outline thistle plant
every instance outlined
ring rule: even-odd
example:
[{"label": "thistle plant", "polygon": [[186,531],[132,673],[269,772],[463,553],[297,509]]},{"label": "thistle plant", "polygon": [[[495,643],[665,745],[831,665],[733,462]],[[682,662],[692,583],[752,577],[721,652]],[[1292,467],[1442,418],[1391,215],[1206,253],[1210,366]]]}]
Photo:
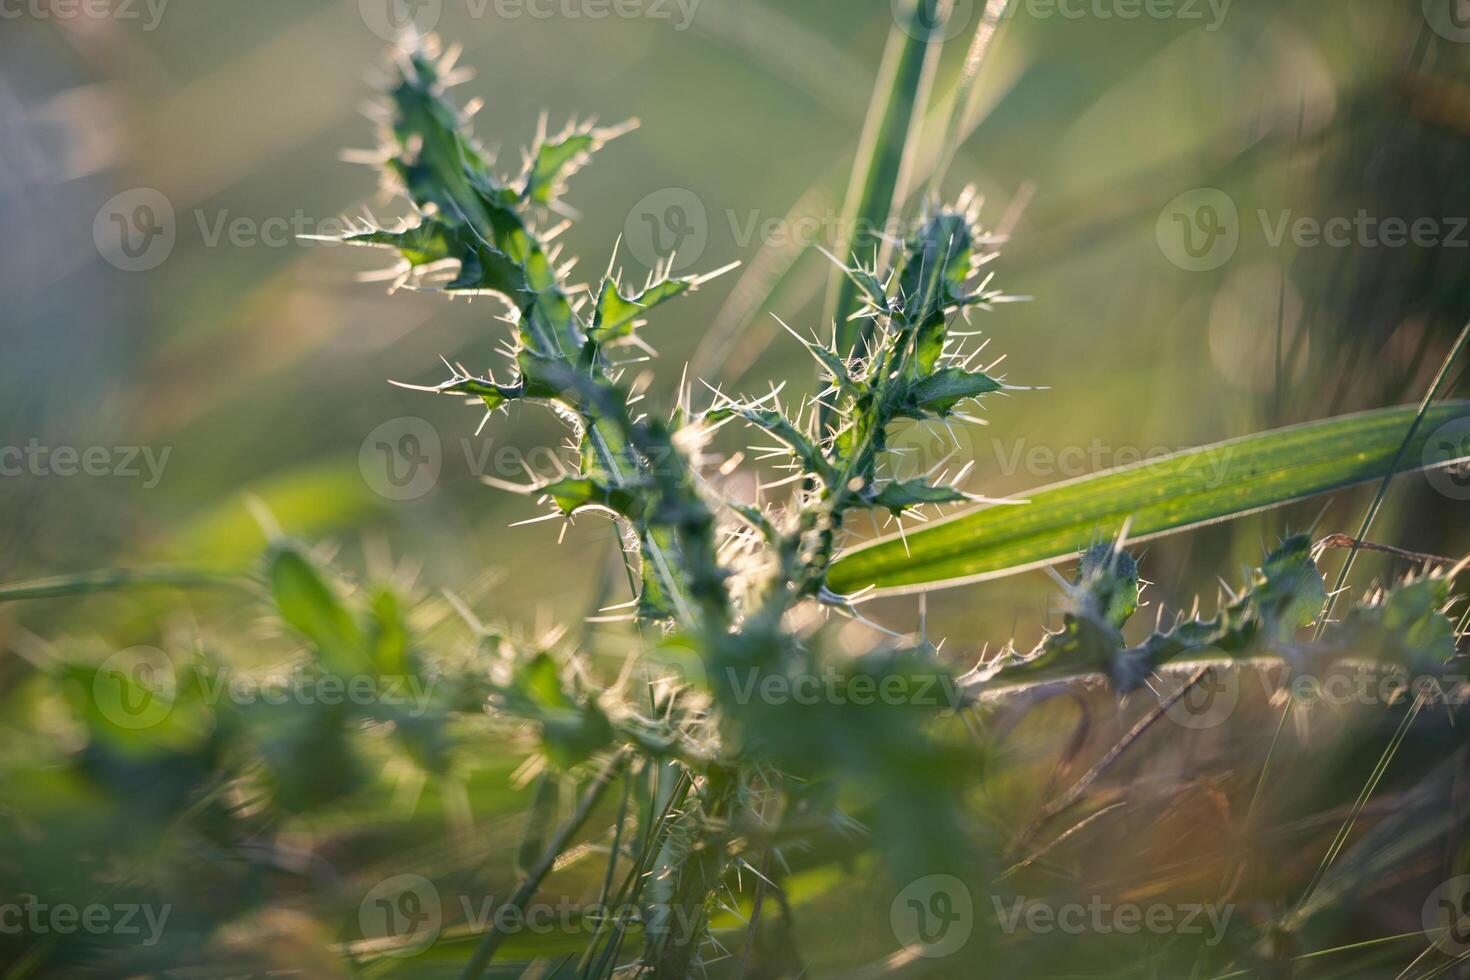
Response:
[{"label": "thistle plant", "polygon": [[[176,907],[182,941],[138,951],[111,935],[72,945],[16,935],[0,920],[0,957],[21,976],[150,975],[220,969],[424,976],[440,965],[474,978],[511,954],[506,927],[556,876],[581,877],[577,948],[544,953],[542,977],[821,977],[824,953],[804,946],[832,893],[841,891],[839,955],[878,955],[839,974],[1023,975],[1057,974],[1020,936],[1000,940],[986,922],[945,960],[918,938],[873,929],[849,950],[849,890],[911,912],[902,884],[947,875],[992,898],[1088,884],[1072,843],[1109,833],[1130,864],[1114,891],[1167,892],[1182,878],[1210,877],[1208,897],[1252,902],[1218,947],[1192,948],[1183,938],[1126,949],[1128,976],[1290,976],[1305,962],[1330,964],[1320,976],[1435,975],[1424,957],[1375,974],[1396,936],[1324,950],[1294,948],[1328,909],[1429,870],[1443,880],[1470,874],[1466,821],[1449,784],[1465,772],[1463,661],[1454,582],[1466,565],[1363,541],[1394,474],[1465,457],[1427,433],[1470,416],[1466,403],[1432,404],[1469,329],[1417,409],[1388,409],[1245,438],[1223,472],[1196,451],[1162,474],[1128,467],[1002,501],[971,494],[963,458],[911,473],[899,452],[903,426],[971,426],[986,400],[1027,390],[1007,383],[977,332],[1008,299],[994,270],[1004,237],[983,227],[975,193],[926,198],[896,240],[835,255],[841,322],[787,330],[816,366],[810,394],[741,396],[688,376],[660,407],[642,377],[644,317],[717,276],[674,276],[672,258],[640,284],[625,281],[613,252],[601,279],[581,285],[558,250],[567,181],[626,127],[542,129],[516,175],[501,175],[448,91],[469,76],[432,39],[396,50],[373,161],[411,216],[390,227],[356,226],[346,241],[395,252],[398,284],[503,303],[507,343],[424,391],[466,399],[490,424],[516,402],[547,407],[571,435],[555,470],[496,487],[533,497],[551,519],[606,518],[616,527],[629,595],[610,607],[634,654],[614,665],[565,627],[530,637],[456,595],[426,596],[389,569],[358,580],[277,531],[258,573],[126,570],[0,588],[0,601],[53,599],[131,586],[232,588],[263,616],[237,643],[192,626],[175,663],[35,637],[0,685],[9,734],[0,761],[0,876],[18,893]],[[1211,674],[1258,672],[1307,681],[1360,662],[1455,694],[1432,712],[1414,689],[1296,771],[1328,804],[1258,827],[1273,804],[1265,776],[1287,722],[1316,718],[1312,685],[1285,687],[1268,699],[1276,734],[1259,769],[1232,757],[1227,775],[1187,772],[1160,811],[1200,799],[1232,816],[1226,780],[1245,774],[1243,817],[1226,825],[1219,876],[1149,867],[1136,781],[1106,788],[1111,769],[1190,688]],[[1146,583],[1128,534],[1155,536],[1375,479],[1381,491],[1357,537],[1289,535],[1211,603],[1139,627]],[[1019,626],[1020,637],[963,637],[960,650],[865,613],[871,589],[923,589],[1041,566],[1057,579],[1055,628]],[[509,869],[519,881],[480,922],[449,920],[427,948],[364,926],[364,909],[424,920],[424,908],[360,886],[370,870],[394,882],[409,851],[425,873],[474,889]],[[530,797],[508,821],[449,820],[450,833],[396,821],[398,801],[428,784],[462,796],[465,772],[490,758]],[[238,658],[250,672],[282,667],[288,683],[413,695],[331,703],[222,699],[216,673]],[[1326,547],[1383,547],[1417,568],[1331,612],[1348,570],[1329,589],[1320,569]],[[1262,883],[1237,874],[1242,849],[1314,843],[1301,829],[1340,827],[1311,878],[1273,867]],[[1058,759],[1028,757],[1012,733],[1039,703],[1079,704],[1078,731]],[[1134,726],[1063,791],[1088,731],[1106,727],[1086,697],[1104,687]],[[897,33],[910,46],[883,129],[905,131],[904,109],[923,111],[923,33]],[[751,495],[736,478],[746,456],[723,448],[738,431],[784,476]],[[902,147],[862,185],[859,213],[895,198]],[[1367,834],[1365,804],[1396,778],[1406,785]],[[1068,941],[1047,951],[1096,973],[1092,944]],[[990,0],[975,52],[982,54],[1005,2]],[[1388,769],[1416,723],[1409,773]],[[1041,843],[1047,823],[1071,811],[1079,820]],[[949,5],[923,0],[926,24]],[[1025,794],[1020,826],[1006,797]]]},{"label": "thistle plant", "polygon": [[[984,773],[986,742],[951,722],[1015,694],[1098,674],[1127,696],[1176,661],[1274,656],[1303,671],[1345,656],[1381,658],[1417,670],[1440,671],[1456,654],[1447,575],[1438,573],[1388,589],[1333,625],[1321,620],[1326,591],[1307,537],[1287,539],[1213,617],[1182,616],[1135,645],[1123,633],[1139,604],[1140,570],[1121,539],[1101,542],[1082,554],[1075,580],[1063,583],[1063,625],[1024,654],[1012,643],[956,677],[929,639],[870,626],[880,638],[861,656],[838,656],[822,627],[829,614],[857,618],[860,597],[832,589],[828,577],[861,513],[901,518],[980,500],[962,488],[966,472],[897,477],[888,440],[901,423],[968,424],[978,402],[1009,387],[975,364],[984,345],[970,343],[970,319],[1007,300],[989,270],[999,244],[983,230],[973,193],[948,206],[930,200],[885,265],[833,257],[861,301],[858,349],[840,349],[836,330],[789,332],[815,361],[820,385],[793,407],[777,390],[749,399],[682,381],[672,411],[656,413],[626,379],[628,365],[649,348],[639,334],[646,313],[708,281],[657,270],[642,286],[629,286],[614,267],[591,286],[573,284],[555,246],[566,179],[623,129],[571,126],[554,136],[542,132],[515,178],[499,177],[447,92],[462,75],[431,41],[399,55],[383,109],[382,173],[416,213],[397,227],[357,229],[347,241],[396,251],[401,281],[465,296],[495,295],[507,304],[510,341],[493,369],[476,373],[459,365],[429,392],[467,397],[490,417],[515,402],[545,403],[569,427],[572,447],[559,472],[507,488],[536,497],[564,519],[601,512],[618,524],[648,665],[677,668],[673,684],[588,686],[576,652],[512,651],[490,704],[498,714],[535,723],[546,758],[571,770],[602,759],[583,818],[613,778],[646,781],[651,802],[638,849],[621,852],[619,822],[606,879],[614,894],[647,906],[643,951],[628,960],[623,923],[599,928],[581,958],[582,976],[604,976],[623,966],[642,976],[680,980],[723,954],[708,921],[716,909],[741,907],[743,882],[778,880],[816,835],[852,835],[855,823],[836,801],[866,786],[859,818],[875,828],[894,868],[916,875],[969,865],[979,831],[960,805],[965,788]],[[937,677],[954,696],[934,706],[863,708],[842,697],[800,707],[753,698],[741,683],[819,675],[826,670],[842,690],[898,678]],[[725,492],[728,464],[710,449],[716,431],[733,422],[755,430],[790,473],[783,499],[734,500]],[[470,963],[473,975],[495,954],[499,939],[492,930]],[[556,862],[553,846],[523,882],[523,897]],[[1306,641],[1300,631],[1321,621],[1321,635]]]},{"label": "thistle plant", "polygon": [[[539,220],[557,207],[565,178],[616,132],[579,126],[537,141],[518,179],[497,178],[445,94],[454,60],[421,48],[404,55],[389,95],[385,172],[419,211],[416,224],[353,233],[347,241],[396,249],[406,263],[405,276],[420,281],[443,267],[453,270],[445,292],[503,296],[511,307],[510,377],[458,369],[433,392],[474,397],[490,414],[514,401],[545,401],[568,423],[578,452],[563,474],[518,490],[541,497],[568,518],[590,510],[609,513],[621,524],[638,568],[637,619],[683,637],[701,660],[701,674],[712,679],[715,705],[731,698],[728,670],[786,671],[809,664],[811,637],[791,620],[810,604],[851,611],[850,599],[827,590],[824,579],[852,513],[880,509],[894,513],[974,498],[949,484],[884,477],[883,459],[889,427],[901,420],[949,420],[963,404],[1003,387],[954,346],[948,334],[956,317],[1001,297],[974,277],[993,256],[969,195],[953,207],[937,207],[919,221],[895,269],[846,268],[865,298],[873,328],[863,352],[849,357],[816,340],[801,341],[820,366],[826,387],[789,415],[776,394],[746,401],[719,394],[700,411],[688,386],[667,421],[635,412],[621,372],[621,351],[645,347],[637,333],[643,313],[705,281],[657,274],[640,289],[628,289],[612,271],[591,290],[569,285]],[[801,485],[786,507],[767,508],[719,499],[700,454],[715,429],[735,419],[778,441]],[[707,823],[740,822],[734,808],[764,776],[758,751],[723,783],[700,779],[701,817]],[[700,910],[718,887],[728,861],[716,846],[703,845],[702,857],[677,870],[676,905]],[[893,749],[874,755],[840,744],[849,734],[869,743],[881,729],[855,718],[826,753],[807,751],[803,765],[819,776],[834,768],[867,767]],[[683,976],[695,961],[702,925],[691,934],[663,936],[648,958],[658,976]],[[928,793],[903,795],[923,826],[944,820]],[[915,648],[889,652],[886,671],[928,652]],[[927,842],[936,849],[954,840],[951,827]],[[735,724],[738,715],[716,712],[712,726]],[[827,431],[817,427],[824,406],[834,422]],[[915,825],[904,836],[925,840]]]}]

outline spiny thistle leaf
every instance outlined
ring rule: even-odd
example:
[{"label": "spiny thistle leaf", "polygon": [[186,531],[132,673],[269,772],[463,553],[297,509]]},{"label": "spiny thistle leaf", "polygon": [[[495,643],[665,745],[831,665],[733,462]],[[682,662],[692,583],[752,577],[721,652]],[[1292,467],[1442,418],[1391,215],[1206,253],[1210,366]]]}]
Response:
[{"label": "spiny thistle leaf", "polygon": [[849,266],[839,261],[838,265],[846,276],[857,288],[860,299],[872,310],[878,312],[889,312],[890,302],[886,289],[873,272],[857,265]]},{"label": "spiny thistle leaf", "polygon": [[567,476],[542,486],[540,490],[553,499],[563,514],[571,515],[588,507],[603,507],[629,519],[641,516],[644,498],[632,490],[610,486],[588,477]]},{"label": "spiny thistle leaf", "polygon": [[1108,675],[1116,692],[1125,694],[1145,684],[1154,671],[1168,662],[1192,656],[1226,654],[1240,659],[1257,653],[1283,655],[1295,629],[1311,624],[1325,597],[1322,579],[1311,554],[1311,543],[1305,536],[1292,536],[1267,555],[1245,590],[1210,619],[1190,618],[1151,635],[1141,646],[1129,647],[1120,630],[1138,606],[1138,568],[1131,556],[1106,544],[1092,546],[1083,556],[1076,581],[1068,591],[1063,629],[1050,635],[1028,656],[1003,658],[986,673],[993,683],[1005,684],[1100,672]]},{"label": "spiny thistle leaf", "polygon": [[437,263],[450,259],[460,260],[465,253],[474,251],[474,247],[462,241],[459,232],[442,222],[426,218],[416,225],[397,231],[379,229],[345,235],[343,240],[349,244],[382,246],[396,250],[414,268]]},{"label": "spiny thistle leaf", "polygon": [[552,206],[564,192],[566,179],[582,168],[593,153],[608,141],[636,126],[635,121],[613,129],[600,129],[570,126],[559,136],[549,139],[542,137],[530,157],[523,179],[522,196],[530,203],[542,206]]},{"label": "spiny thistle leaf", "polygon": [[1457,655],[1457,639],[1454,621],[1445,613],[1450,604],[1451,579],[1444,577],[1427,577],[1401,583],[1389,589],[1375,601],[1358,605],[1349,613],[1340,629],[1340,643],[1351,656],[1354,652],[1405,668],[1414,676],[1432,675]]},{"label": "spiny thistle leaf", "polygon": [[922,419],[947,416],[962,402],[1001,390],[1004,386],[984,373],[967,371],[957,367],[949,367],[927,374],[914,381],[908,389],[899,410],[904,417]]},{"label": "spiny thistle leaf", "polygon": [[1337,659],[1356,658],[1404,668],[1417,677],[1437,677],[1457,653],[1455,623],[1444,613],[1449,601],[1449,580],[1442,575],[1398,584],[1376,601],[1356,606],[1344,622],[1331,625],[1318,643],[1298,640],[1297,631],[1313,624],[1325,601],[1325,586],[1307,537],[1296,534],[1268,554],[1243,591],[1210,618],[1191,617],[1154,633],[1140,646],[1128,647],[1119,631],[1137,604],[1137,568],[1131,557],[1106,545],[1095,546],[1084,555],[1062,630],[1047,637],[1030,656],[1002,658],[983,672],[986,682],[1002,685],[1095,672],[1107,673],[1115,690],[1123,695],[1144,685],[1156,670],[1170,662],[1191,657],[1281,656],[1295,669],[1316,672]]},{"label": "spiny thistle leaf", "polygon": [[957,210],[941,209],[922,223],[908,245],[905,263],[899,278],[899,294],[902,299],[906,320],[917,325],[924,324],[949,306],[964,302],[968,297],[963,288],[974,271],[973,262],[976,252],[976,236],[972,227],[973,215]]},{"label": "spiny thistle leaf", "polygon": [[954,488],[931,485],[922,479],[905,481],[894,481],[884,484],[871,500],[875,506],[886,508],[896,516],[913,507],[924,505],[956,503],[970,499],[966,494]]},{"label": "spiny thistle leaf", "polygon": [[1079,561],[1076,584],[1094,603],[1102,618],[1120,630],[1137,610],[1139,599],[1139,572],[1136,560],[1126,551],[1104,542],[1090,547]]},{"label": "spiny thistle leaf", "polygon": [[632,295],[625,295],[612,279],[608,278],[603,283],[597,299],[592,323],[588,331],[589,339],[598,344],[604,344],[630,335],[641,316],[654,306],[691,290],[697,284],[694,278],[663,279],[651,284],[643,290]]},{"label": "spiny thistle leaf", "polygon": [[495,700],[504,711],[537,723],[541,731],[542,749],[550,760],[561,768],[568,768],[582,762],[612,741],[614,730],[606,715],[593,698],[580,698],[564,688],[556,661],[543,651],[515,665],[510,683],[496,689]]},{"label": "spiny thistle leaf", "polygon": [[738,418],[764,431],[784,444],[809,472],[824,476],[829,474],[829,467],[821,452],[813,442],[796,424],[778,411],[734,405],[710,410],[705,417],[713,423],[728,418]]}]

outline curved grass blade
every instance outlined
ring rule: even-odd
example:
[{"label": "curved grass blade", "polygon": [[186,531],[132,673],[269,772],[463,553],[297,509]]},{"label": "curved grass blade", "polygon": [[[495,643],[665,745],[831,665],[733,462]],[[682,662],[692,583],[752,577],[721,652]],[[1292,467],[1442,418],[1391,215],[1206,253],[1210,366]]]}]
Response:
[{"label": "curved grass blade", "polygon": [[[855,230],[850,240],[843,242],[837,254],[845,260],[854,255],[866,262],[875,246],[880,252],[879,268],[888,245],[876,232],[886,227],[889,217],[905,198],[908,179],[942,43],[942,19],[949,11],[937,0],[906,0],[895,16],[847,195],[843,227]],[[837,320],[839,351],[849,351],[858,346],[864,324],[850,320],[861,304],[848,278],[837,269],[831,274],[826,320]]]},{"label": "curved grass blade", "polygon": [[1100,538],[1114,537],[1127,525],[1130,540],[1139,540],[1244,515],[1319,494],[1383,478],[1392,473],[1440,466],[1470,458],[1463,440],[1451,441],[1436,433],[1449,423],[1470,418],[1470,402],[1460,401],[1430,407],[1416,427],[1419,406],[1406,406],[1349,415],[1244,437],[1053,485],[1028,495],[1024,506],[987,506],[908,532],[905,540],[892,536],[855,549],[833,564],[828,587],[847,594],[873,585],[885,591],[916,591],[996,578],[1070,558]]},{"label": "curved grass blade", "polygon": [[129,568],[107,569],[9,584],[0,584],[0,603],[27,600],[65,598],[135,588],[221,589],[244,587],[247,583],[243,576],[210,569],[161,566],[149,568]]}]

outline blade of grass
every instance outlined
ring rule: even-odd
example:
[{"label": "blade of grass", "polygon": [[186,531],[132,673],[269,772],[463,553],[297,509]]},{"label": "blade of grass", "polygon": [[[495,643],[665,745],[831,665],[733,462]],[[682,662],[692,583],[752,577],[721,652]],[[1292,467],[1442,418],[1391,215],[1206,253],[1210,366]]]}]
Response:
[{"label": "blade of grass", "polygon": [[106,592],[129,588],[164,588],[207,589],[243,587],[246,579],[239,575],[201,569],[166,567],[100,570],[0,586],[0,602],[60,598]]},{"label": "blade of grass", "polygon": [[[905,0],[896,13],[860,143],[844,210],[844,226],[851,234],[837,253],[844,258],[855,255],[865,262],[875,247],[881,264],[889,246],[877,232],[886,226],[891,213],[902,203],[942,42],[941,19],[949,13],[950,0]],[[863,324],[849,319],[858,308],[857,292],[849,277],[834,269],[829,286],[826,320],[837,320],[839,351],[852,351],[860,341]]]},{"label": "blade of grass", "polygon": [[1451,421],[1470,417],[1470,402],[1452,402],[1421,411],[1407,406],[1350,415],[1253,435],[1069,481],[1036,491],[1022,506],[989,506],[909,531],[905,538],[887,537],[850,552],[834,563],[828,587],[847,593],[871,586],[891,592],[962,584],[1003,576],[1070,558],[1095,541],[1115,536],[1127,524],[1132,542],[1228,519],[1402,472],[1460,461],[1441,446],[1430,446],[1427,433]]},{"label": "blade of grass", "polygon": [[987,52],[1004,19],[1010,0],[988,0],[967,54],[960,80],[953,93],[950,116],[937,164],[930,176],[930,191],[938,192],[946,173],[966,134],[965,120],[971,113],[971,105],[977,80]]},{"label": "blade of grass", "polygon": [[[1213,145],[1133,177],[1101,193],[1094,190],[1056,201],[1049,214],[1039,215],[1028,238],[1007,244],[1006,261],[1011,274],[1069,258],[1157,215],[1159,186],[1177,186],[1184,177],[1197,184],[1194,170],[1201,155],[1209,161],[1206,171],[1212,180],[1223,183],[1237,171],[1265,161],[1290,147],[1286,141],[1265,139],[1245,143],[1234,133]],[[810,249],[803,244],[782,238],[764,243],[754,260],[747,264],[691,362],[692,375],[736,382],[768,347],[776,328],[774,319],[759,317],[777,293],[786,289],[790,305],[799,306],[811,301],[819,290],[819,279],[809,283],[797,275],[807,270],[799,261]],[[798,227],[824,215],[833,171],[844,168],[836,165],[786,214],[782,227]],[[981,90],[992,97],[1014,85],[1023,66],[1008,66],[1005,80],[994,79],[982,90],[972,89],[969,101],[976,104]],[[913,172],[915,179],[931,180],[941,161],[942,150],[919,153]],[[964,114],[958,140],[962,144],[984,123],[986,114],[973,108]],[[940,126],[948,109],[935,109],[928,114],[924,125]],[[914,206],[912,193],[906,205]],[[1294,363],[1295,351],[1286,363]]]}]

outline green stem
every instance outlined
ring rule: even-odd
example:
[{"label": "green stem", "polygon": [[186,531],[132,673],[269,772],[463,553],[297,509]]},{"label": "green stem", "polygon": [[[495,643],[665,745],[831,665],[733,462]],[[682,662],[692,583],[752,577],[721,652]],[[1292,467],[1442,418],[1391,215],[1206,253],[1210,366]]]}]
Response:
[{"label": "green stem", "polygon": [[0,586],[0,602],[61,598],[135,588],[228,589],[246,587],[244,576],[214,570],[166,567],[108,569]]},{"label": "green stem", "polygon": [[[583,795],[570,819],[560,828],[548,843],[541,857],[531,869],[503,908],[520,913],[553,867],[557,858],[566,850],[572,839],[589,817],[610,784],[628,762],[629,750],[623,750],[605,764]],[[491,929],[482,939],[461,975],[461,980],[477,980],[482,976],[506,935],[498,929],[503,917],[498,913],[492,921]]]}]

